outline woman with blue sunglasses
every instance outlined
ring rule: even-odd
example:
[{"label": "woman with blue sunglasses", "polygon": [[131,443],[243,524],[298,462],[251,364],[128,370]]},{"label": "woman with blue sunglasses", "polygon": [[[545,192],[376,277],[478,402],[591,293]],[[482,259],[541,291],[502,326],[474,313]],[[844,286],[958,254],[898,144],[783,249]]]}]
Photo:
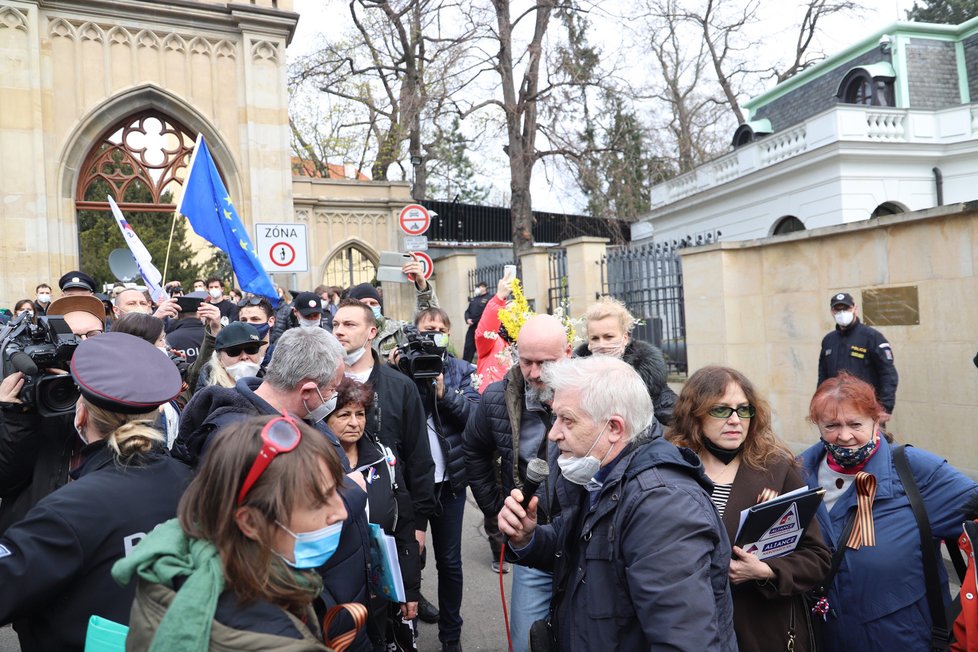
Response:
[{"label": "woman with blue sunglasses", "polygon": [[[770,408],[743,373],[729,367],[709,366],[696,371],[686,382],[673,409],[673,421],[665,436],[676,445],[690,448],[700,456],[706,474],[714,483],[712,498],[721,516],[731,543],[735,541],[741,510],[804,486],[794,454],[773,433]],[[729,573],[734,609],[734,624],[740,650],[746,652],[792,649],[801,652],[815,649],[808,611],[804,603],[804,593],[819,584],[829,569],[830,557],[817,526],[813,521],[795,550],[783,556],[764,560],[734,545]]]},{"label": "woman with blue sunglasses", "polygon": [[[227,427],[218,434],[197,474],[180,503],[178,518],[160,525],[112,569],[114,577],[122,584],[138,579],[127,642],[127,649],[234,650],[326,650],[312,604],[322,590],[322,581],[315,569],[323,565],[336,550],[347,513],[338,491],[344,474],[335,449],[321,434],[301,422],[286,416],[253,418]],[[367,617],[364,605],[345,605],[359,628]],[[330,641],[331,647],[339,649],[341,642]]]}]

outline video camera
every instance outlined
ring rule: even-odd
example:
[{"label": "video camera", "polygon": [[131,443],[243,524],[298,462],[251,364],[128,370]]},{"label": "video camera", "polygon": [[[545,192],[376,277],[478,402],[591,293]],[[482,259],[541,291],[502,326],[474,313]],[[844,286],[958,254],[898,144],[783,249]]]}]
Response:
[{"label": "video camera", "polygon": [[400,354],[397,364],[398,369],[415,380],[426,380],[433,379],[443,373],[443,357],[448,345],[448,334],[433,332],[420,332],[414,325],[406,325],[397,333],[396,338]]},{"label": "video camera", "polygon": [[17,370],[25,375],[25,382],[19,398],[26,405],[35,407],[41,417],[56,416],[72,413],[79,394],[71,375],[50,373],[48,369],[68,369],[68,365],[80,340],[71,330],[63,316],[40,316],[36,325],[30,321],[30,316],[24,313],[0,329],[0,359],[4,379]]}]

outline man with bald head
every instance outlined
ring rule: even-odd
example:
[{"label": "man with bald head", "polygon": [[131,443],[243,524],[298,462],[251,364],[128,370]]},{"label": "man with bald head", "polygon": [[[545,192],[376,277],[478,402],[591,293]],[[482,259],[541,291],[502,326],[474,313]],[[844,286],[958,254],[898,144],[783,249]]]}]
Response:
[{"label": "man with bald head", "polygon": [[[558,319],[549,315],[536,315],[526,321],[517,335],[518,365],[514,365],[503,379],[490,385],[483,394],[481,403],[465,429],[463,445],[470,487],[487,520],[496,518],[507,496],[515,488],[524,489],[527,463],[533,458],[556,459],[556,454],[549,455],[547,435],[552,424],[550,405],[552,394],[542,380],[543,366],[547,363],[570,357],[571,349],[564,326]],[[527,650],[530,624],[547,617],[552,592],[550,572],[519,566],[514,571],[511,605],[511,632],[514,651]],[[558,506],[550,504],[552,493],[545,482],[537,492],[540,506],[537,511],[538,522],[547,523]],[[501,486],[497,481],[495,457],[500,457]]]}]

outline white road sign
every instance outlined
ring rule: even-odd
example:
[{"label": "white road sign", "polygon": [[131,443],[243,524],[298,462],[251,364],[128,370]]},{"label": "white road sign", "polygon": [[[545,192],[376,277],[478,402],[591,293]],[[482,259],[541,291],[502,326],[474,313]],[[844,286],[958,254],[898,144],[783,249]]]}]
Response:
[{"label": "white road sign", "polygon": [[307,225],[290,223],[286,224],[256,223],[255,248],[265,270],[271,273],[287,273],[308,271]]}]

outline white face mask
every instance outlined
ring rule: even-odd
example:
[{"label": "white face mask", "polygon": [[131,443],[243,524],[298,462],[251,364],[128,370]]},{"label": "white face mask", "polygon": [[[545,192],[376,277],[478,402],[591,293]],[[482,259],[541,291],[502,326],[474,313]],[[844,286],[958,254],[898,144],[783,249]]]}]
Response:
[{"label": "white face mask", "polygon": [[592,354],[599,355],[604,355],[621,358],[624,353],[626,345],[624,339],[617,342],[603,343],[597,343],[589,344],[588,347]]},{"label": "white face mask", "polygon": [[366,343],[356,350],[352,352],[344,354],[344,361],[347,367],[350,367],[356,364],[363,356],[366,352]]},{"label": "white face mask", "polygon": [[208,290],[209,295],[214,299],[218,299],[223,295],[223,291],[218,288],[213,288]]},{"label": "white face mask", "polygon": [[854,318],[854,313],[850,310],[833,313],[836,322],[839,326],[844,328],[848,326],[852,323]]},{"label": "white face mask", "polygon": [[245,360],[246,361],[240,361],[232,365],[224,368],[235,381],[243,378],[256,376],[260,368],[260,364]]},{"label": "white face mask", "polygon": [[164,346],[159,346],[155,348],[157,348],[165,355],[169,358],[169,353],[167,348],[164,344]]},{"label": "white face mask", "polygon": [[37,301],[41,303],[48,304],[51,300],[51,294],[49,293],[37,294]]},{"label": "white face mask", "polygon": [[321,324],[320,320],[316,319],[305,319],[301,317],[298,317],[298,323],[301,328],[309,329],[318,328]]},{"label": "white face mask", "polygon": [[[567,454],[560,455],[557,460],[561,473],[569,482],[583,486],[592,480],[604,461],[590,456],[592,451],[609,425],[610,421],[604,426],[583,458]],[[612,451],[610,447],[604,458]]]}]

